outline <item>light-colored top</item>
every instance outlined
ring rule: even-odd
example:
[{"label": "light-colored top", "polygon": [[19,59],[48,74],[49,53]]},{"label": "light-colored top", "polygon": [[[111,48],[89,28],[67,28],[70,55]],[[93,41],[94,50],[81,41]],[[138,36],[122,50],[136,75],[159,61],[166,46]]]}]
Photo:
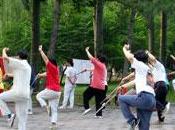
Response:
[{"label": "light-colored top", "polygon": [[137,58],[136,60],[134,57],[133,62],[131,65],[133,69],[134,67],[135,71],[135,82],[136,90],[137,94],[144,91],[145,92],[151,93],[151,94],[155,95],[154,90],[152,87],[147,84],[147,77],[146,79],[149,70],[151,69],[146,65],[146,64],[142,62],[137,60]]},{"label": "light-colored top", "polygon": [[[65,79],[65,86],[70,86],[71,87],[75,86],[75,83],[77,79],[77,75],[76,74],[77,72],[76,72],[76,69],[73,67],[72,66],[67,67],[66,71],[65,71],[66,79]],[[73,82],[71,83],[70,80]],[[74,84],[71,84],[74,83]],[[69,79],[71,79],[69,80]],[[69,79],[68,79],[69,78]]]},{"label": "light-colored top", "polygon": [[107,70],[105,64],[94,58],[93,58],[89,60],[91,60],[91,61],[94,66],[93,72],[92,79],[90,86],[90,87],[102,90],[106,90],[105,89],[107,74]]},{"label": "light-colored top", "polygon": [[166,82],[166,73],[164,65],[157,60],[156,61],[156,62],[153,67],[152,71],[154,78],[155,82],[162,81]]},{"label": "light-colored top", "polygon": [[27,60],[21,60],[13,58],[9,58],[9,63],[6,64],[8,65],[6,65],[8,69],[12,71],[13,77],[13,84],[11,90],[14,91],[14,95],[15,93],[17,97],[28,98],[29,98],[30,94],[30,87],[31,71],[31,67],[28,62]]}]

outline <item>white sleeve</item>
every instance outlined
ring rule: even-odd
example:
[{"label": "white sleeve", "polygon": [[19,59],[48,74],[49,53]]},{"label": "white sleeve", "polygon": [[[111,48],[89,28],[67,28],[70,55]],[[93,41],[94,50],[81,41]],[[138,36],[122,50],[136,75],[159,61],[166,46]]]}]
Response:
[{"label": "white sleeve", "polygon": [[10,69],[14,69],[21,68],[23,65],[21,61],[17,59],[13,58],[9,58],[9,62],[7,63],[7,67]]},{"label": "white sleeve", "polygon": [[164,67],[162,63],[160,63],[157,59],[155,64],[156,65],[154,65],[156,69],[162,69]]},{"label": "white sleeve", "polygon": [[133,58],[133,64],[132,62],[131,67],[135,69],[140,67],[139,63],[140,65],[140,62],[135,58]]}]

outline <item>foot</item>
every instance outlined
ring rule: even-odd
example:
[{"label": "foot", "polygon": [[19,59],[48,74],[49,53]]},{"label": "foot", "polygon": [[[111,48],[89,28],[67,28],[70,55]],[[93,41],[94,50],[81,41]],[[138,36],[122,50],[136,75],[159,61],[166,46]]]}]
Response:
[{"label": "foot", "polygon": [[82,115],[86,115],[87,113],[91,111],[91,108],[87,109],[82,113]]},{"label": "foot", "polygon": [[139,125],[140,121],[139,119],[135,119],[131,122],[129,130],[135,130],[135,128]]},{"label": "foot", "polygon": [[34,113],[30,110],[28,110],[27,114],[30,115],[32,115]]},{"label": "foot", "polygon": [[102,119],[104,117],[100,116],[97,116],[96,114],[95,118]]},{"label": "foot", "polygon": [[9,115],[11,116],[8,117],[9,126],[12,127],[13,127],[14,121],[16,116],[17,115],[13,113]]},{"label": "foot", "polygon": [[62,106],[59,107],[59,109],[66,109],[66,107],[62,105]]},{"label": "foot", "polygon": [[165,108],[162,112],[161,118],[164,120],[163,118],[165,118],[165,116],[168,112],[170,108],[170,102],[168,102],[165,107]]}]

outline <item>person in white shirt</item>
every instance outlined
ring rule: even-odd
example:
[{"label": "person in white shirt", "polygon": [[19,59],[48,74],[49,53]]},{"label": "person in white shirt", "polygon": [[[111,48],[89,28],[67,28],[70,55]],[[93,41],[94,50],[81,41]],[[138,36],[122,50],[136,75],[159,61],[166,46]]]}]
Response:
[{"label": "person in white shirt", "polygon": [[149,57],[148,60],[150,64],[151,69],[152,67],[152,71],[154,78],[154,87],[156,95],[155,97],[156,99],[156,105],[158,116],[158,118],[160,122],[164,122],[165,117],[164,113],[169,110],[169,105],[171,104],[166,101],[166,97],[168,92],[168,88],[166,83],[167,79],[166,71],[164,65],[160,62],[148,51],[145,52],[147,53]]},{"label": "person in white shirt", "polygon": [[66,77],[65,81],[64,92],[64,97],[62,105],[60,108],[61,109],[65,109],[67,106],[68,101],[69,101],[69,105],[68,108],[72,109],[74,106],[74,94],[76,83],[77,77],[75,68],[72,66],[74,66],[73,61],[73,59],[68,59],[66,64],[67,68],[65,72]]},{"label": "person in white shirt", "polygon": [[27,57],[28,57],[27,53],[25,51],[21,51],[18,53],[16,58],[12,58],[7,55],[8,48],[4,48],[3,51],[3,58],[5,66],[6,72],[7,73],[10,71],[13,76],[13,84],[10,90],[4,92],[0,94],[0,107],[3,116],[8,116],[11,128],[13,125],[13,123],[15,118],[15,114],[12,113],[8,107],[6,103],[7,102],[14,102],[15,104],[16,116],[17,114],[18,120],[18,130],[26,130],[27,114],[28,105],[27,105],[30,94],[30,85],[31,71],[31,67],[27,61]]},{"label": "person in white shirt", "polygon": [[[134,55],[130,52],[128,43],[127,45],[126,43],[123,48],[123,51],[126,58],[130,61],[131,65],[131,67],[135,69],[135,79],[136,95],[119,95],[118,99],[121,107],[121,110],[125,118],[126,118],[131,130],[134,130],[138,124],[139,130],[149,130],[150,126],[150,121],[152,113],[152,110],[155,108],[156,104],[155,95],[153,87],[149,85],[147,81],[148,73],[150,69],[147,64],[146,64],[148,60],[148,56],[146,55],[145,51],[137,51]],[[135,107],[137,110],[137,119],[132,112],[131,113],[130,107]],[[121,89],[120,86],[119,89]]]}]

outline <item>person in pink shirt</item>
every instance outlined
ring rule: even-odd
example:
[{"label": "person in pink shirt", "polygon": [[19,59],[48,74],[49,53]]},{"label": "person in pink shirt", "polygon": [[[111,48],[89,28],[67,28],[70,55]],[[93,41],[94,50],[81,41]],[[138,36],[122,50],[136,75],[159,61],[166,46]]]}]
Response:
[{"label": "person in pink shirt", "polygon": [[[87,110],[88,112],[90,108],[89,107],[89,100],[94,96],[95,96],[96,110],[97,111],[101,106],[101,102],[103,101],[105,93],[105,89],[106,81],[107,71],[105,63],[106,62],[106,58],[103,56],[98,56],[98,58],[93,57],[90,53],[89,51],[89,47],[85,47],[87,48],[85,49],[88,57],[91,61],[94,66],[92,78],[91,82],[89,86],[85,91],[83,95],[83,97],[85,112],[84,112],[85,114]],[[102,110],[97,113],[96,112],[96,117],[97,117],[101,118],[102,116]]]},{"label": "person in pink shirt", "polygon": [[[42,48],[41,44],[39,47],[39,51],[43,60],[44,60],[46,67],[46,72],[40,74],[39,72],[38,77],[46,77],[46,88],[37,94],[36,97],[37,101],[40,103],[41,107],[45,107],[47,109],[50,119],[52,125],[56,125],[57,121],[57,115],[58,101],[61,95],[61,87],[59,81],[59,70],[57,65],[56,60],[52,59],[49,59],[45,54],[42,49]],[[47,104],[45,100],[48,100],[48,104]]]}]

